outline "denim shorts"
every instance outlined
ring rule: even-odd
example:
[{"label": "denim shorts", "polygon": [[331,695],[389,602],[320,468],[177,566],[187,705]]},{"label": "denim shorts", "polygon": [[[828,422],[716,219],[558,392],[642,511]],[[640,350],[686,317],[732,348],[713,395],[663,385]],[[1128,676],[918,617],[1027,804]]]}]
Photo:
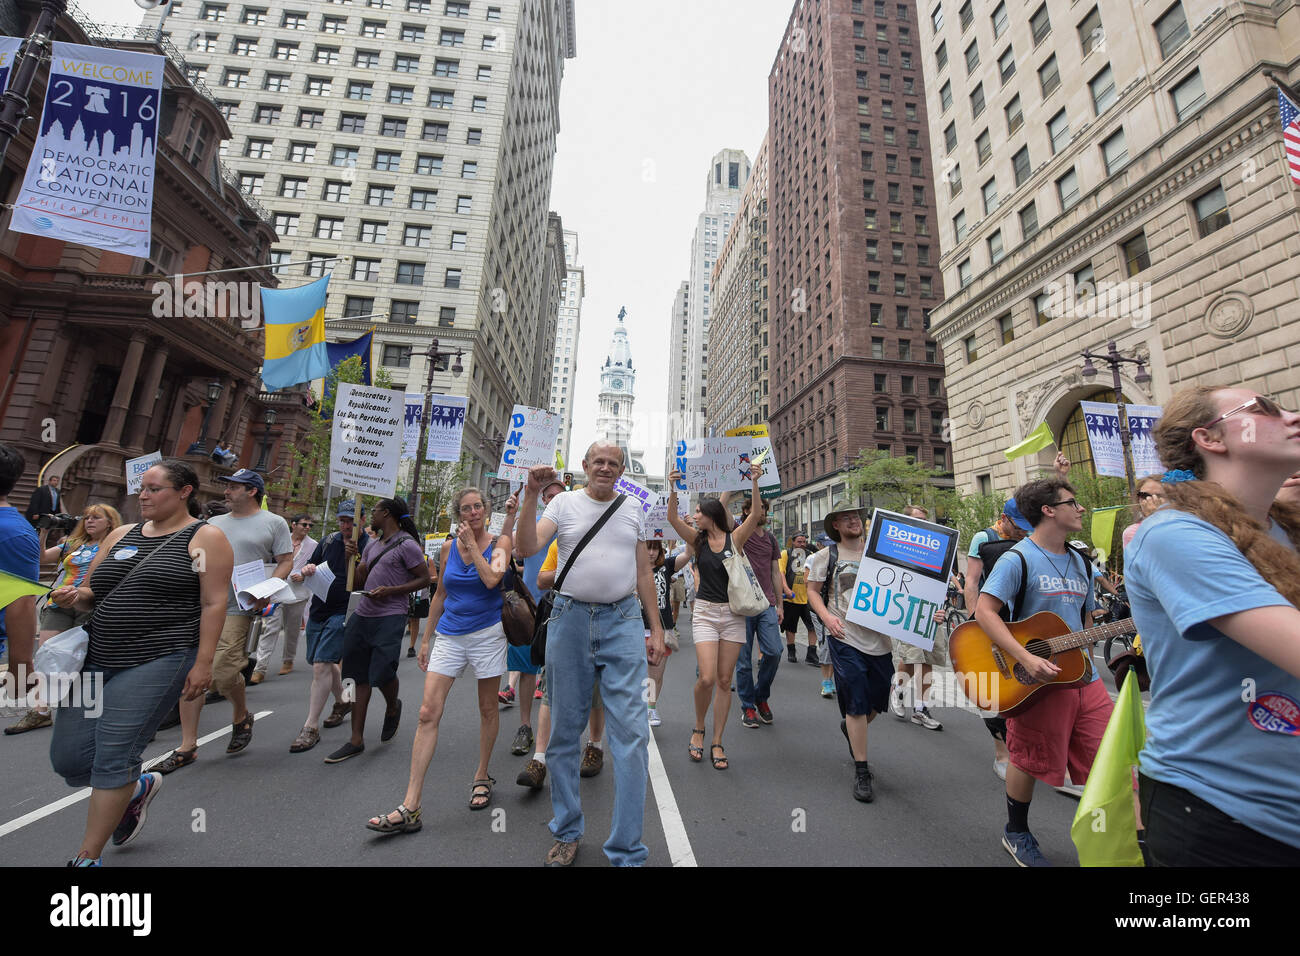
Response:
[{"label": "denim shorts", "polygon": [[835,686],[843,714],[855,716],[869,716],[873,713],[882,713],[888,708],[888,698],[895,670],[891,654],[868,655],[847,643],[828,636],[827,643],[835,679]]},{"label": "denim shorts", "polygon": [[312,664],[320,662],[337,663],[343,659],[343,641],[345,625],[345,615],[341,613],[328,617],[322,622],[309,617],[306,627],[306,661]]},{"label": "denim shorts", "polygon": [[351,679],[358,685],[379,687],[396,678],[398,665],[407,628],[407,617],[405,613],[375,617],[364,616],[358,613],[348,618],[344,630],[343,652],[341,674],[342,679]]},{"label": "denim shorts", "polygon": [[54,723],[50,752],[52,767],[70,786],[112,790],[135,782],[141,774],[143,750],[168,712],[177,702],[197,655],[197,647],[185,649],[137,666],[124,668],[86,668],[82,673],[84,694],[97,693],[96,701],[85,695],[77,707],[72,705],[75,697],[70,695],[64,706],[53,707]]}]

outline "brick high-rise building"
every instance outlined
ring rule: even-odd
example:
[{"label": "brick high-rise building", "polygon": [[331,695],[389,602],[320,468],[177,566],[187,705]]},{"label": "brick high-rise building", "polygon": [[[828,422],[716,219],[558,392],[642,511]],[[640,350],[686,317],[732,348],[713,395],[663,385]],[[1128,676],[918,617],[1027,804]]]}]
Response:
[{"label": "brick high-rise building", "polygon": [[[546,343],[548,207],[559,119],[558,100],[565,59],[576,55],[573,0],[189,0],[148,16],[185,49],[192,78],[210,85],[233,134],[224,149],[244,191],[269,206],[280,238],[270,254],[279,274],[288,287],[333,269],[327,313],[331,338],[350,339],[376,326],[374,355],[401,387],[422,388],[426,380],[425,349],[435,336],[441,350],[462,348],[465,374],[435,373],[434,391],[469,395],[463,450],[471,456],[470,480],[477,482],[498,463],[492,437],[505,433],[512,406],[545,396],[551,364],[535,362],[539,343]],[[349,259],[327,266],[325,260],[336,255]]]},{"label": "brick high-rise building", "polygon": [[931,161],[915,4],[881,0],[802,0],[796,3],[769,77],[770,317],[773,364],[771,422],[782,475],[782,526],[817,529],[843,485],[845,465],[862,451],[878,449],[948,471],[949,458],[941,424],[947,415],[940,350],[929,332],[929,311],[942,300]]}]

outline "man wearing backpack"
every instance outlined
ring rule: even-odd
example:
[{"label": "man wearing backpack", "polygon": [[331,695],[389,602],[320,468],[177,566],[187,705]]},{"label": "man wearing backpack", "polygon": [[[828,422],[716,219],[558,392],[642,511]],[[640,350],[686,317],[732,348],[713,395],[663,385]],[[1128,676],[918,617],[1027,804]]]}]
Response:
[{"label": "man wearing backpack", "polygon": [[[977,607],[979,594],[997,559],[1032,531],[1032,527],[1019,511],[1014,498],[1007,498],[1003,511],[993,526],[976,533],[971,539],[966,566],[965,605],[972,615]],[[986,727],[992,736],[995,744],[994,773],[1005,781],[1009,757],[1006,745],[1006,720],[999,716],[983,718]],[[900,718],[902,709],[901,697],[896,693],[891,699],[891,711]]]},{"label": "man wearing backpack", "polygon": [[[1070,534],[1082,532],[1083,506],[1078,503],[1074,489],[1061,478],[1044,478],[1027,483],[1015,492],[1016,505],[1034,529],[1028,538],[1014,545],[989,573],[975,610],[975,619],[996,646],[1037,681],[1050,682],[1061,670],[1051,659],[1037,657],[1019,644],[1006,626],[1006,622],[1023,620],[1043,610],[1057,614],[1073,632],[1088,626],[1096,604],[1089,563],[1066,543]],[[1062,786],[1067,767],[1073,783],[1085,783],[1113,706],[1095,667],[1088,682],[1042,690],[1028,708],[1007,719],[1007,746],[1011,757],[1006,777],[1007,823],[1001,843],[1020,866],[1050,866],[1028,828],[1028,813],[1036,778],[1054,787]],[[1088,648],[1063,652],[1089,656]]]}]

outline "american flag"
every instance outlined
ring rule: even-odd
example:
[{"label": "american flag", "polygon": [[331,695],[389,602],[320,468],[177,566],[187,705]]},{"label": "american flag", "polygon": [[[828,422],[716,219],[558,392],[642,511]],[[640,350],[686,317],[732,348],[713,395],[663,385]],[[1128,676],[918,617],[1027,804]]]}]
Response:
[{"label": "american flag", "polygon": [[1278,93],[1280,114],[1283,130],[1283,139],[1291,178],[1295,183],[1300,184],[1300,108],[1279,89]]}]

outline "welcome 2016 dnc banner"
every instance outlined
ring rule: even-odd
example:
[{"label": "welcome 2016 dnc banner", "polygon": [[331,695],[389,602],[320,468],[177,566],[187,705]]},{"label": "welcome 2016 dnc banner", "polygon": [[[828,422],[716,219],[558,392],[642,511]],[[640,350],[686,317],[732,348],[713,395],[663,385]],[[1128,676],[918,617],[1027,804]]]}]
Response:
[{"label": "welcome 2016 dnc banner", "polygon": [[150,249],[152,200],[159,109],[165,56],[56,42],[52,44],[50,75],[38,137],[14,211],[11,228],[17,232],[54,238],[111,251],[147,258]]},{"label": "welcome 2016 dnc banner", "polygon": [[7,89],[15,60],[23,42],[22,38],[16,37],[0,37],[0,93]]},{"label": "welcome 2016 dnc banner", "polygon": [[[1084,402],[1080,403],[1097,474],[1103,476],[1125,477],[1126,473],[1120,433],[1118,407],[1113,403]],[[1162,407],[1126,404],[1126,414],[1130,432],[1130,447],[1135,475],[1158,474],[1164,471],[1155,445],[1153,430],[1163,412]]]}]

